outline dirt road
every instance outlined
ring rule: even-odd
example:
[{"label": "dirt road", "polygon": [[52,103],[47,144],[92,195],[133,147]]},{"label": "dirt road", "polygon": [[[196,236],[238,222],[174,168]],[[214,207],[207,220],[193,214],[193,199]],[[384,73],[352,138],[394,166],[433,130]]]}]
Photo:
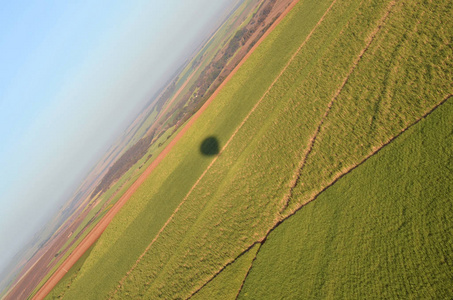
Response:
[{"label": "dirt road", "polygon": [[184,127],[155,159],[145,171],[109,211],[85,238],[74,250],[43,286],[32,299],[44,299],[50,291],[54,288],[67,272],[77,261],[94,243],[101,235],[116,214],[123,206],[137,189],[147,178],[171,150],[174,146],[189,129],[212,102],[224,86],[244,63],[261,43],[289,12],[296,4],[300,0],[294,0],[260,39],[249,52],[222,83],[206,102],[194,115],[187,123]]}]

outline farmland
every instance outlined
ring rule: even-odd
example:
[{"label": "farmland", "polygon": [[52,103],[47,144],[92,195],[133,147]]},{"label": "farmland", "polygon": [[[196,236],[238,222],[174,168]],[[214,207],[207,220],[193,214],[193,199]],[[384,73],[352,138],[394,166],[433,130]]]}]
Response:
[{"label": "farmland", "polygon": [[289,298],[296,294],[302,298],[341,298],[345,299],[398,298],[437,298],[448,299],[452,297],[451,283],[453,273],[451,267],[453,244],[451,236],[453,205],[451,201],[453,194],[450,184],[453,180],[451,161],[453,154],[453,99],[450,99],[423,120],[406,131],[387,147],[325,191],[312,203],[308,204],[274,230],[262,246],[244,286],[239,299],[274,299]]},{"label": "farmland", "polygon": [[[68,299],[99,298],[210,298],[223,292],[234,298],[240,290],[240,297],[261,298],[268,285],[272,287],[273,298],[298,294],[308,297],[367,297],[378,294],[387,297],[448,295],[443,287],[452,285],[448,265],[452,251],[448,233],[451,215],[451,159],[452,73],[451,22],[442,22],[453,14],[452,4],[447,1],[318,1],[299,2],[236,72],[203,113],[120,211],[89,254],[65,293]],[[206,137],[216,137],[221,150],[218,156],[205,156],[198,149]],[[430,274],[419,278],[420,270],[428,270]]]},{"label": "farmland", "polygon": [[243,282],[245,279],[260,246],[256,245],[241,256],[232,264],[226,267],[224,271],[219,274],[219,276],[215,277],[192,296],[192,299],[235,299],[240,292]]},{"label": "farmland", "polygon": [[[28,264],[33,270],[20,280],[21,281],[10,297],[15,298],[16,292],[26,293],[38,283],[35,293],[59,267],[62,263],[115,204],[170,142],[170,138],[180,131],[178,126],[166,127],[152,125],[158,122],[162,115],[179,95],[175,88],[181,89],[191,83],[190,79],[195,77],[198,68],[192,68],[188,66],[183,75],[174,73],[175,79],[152,96],[157,99],[158,105],[151,101],[101,160],[88,176],[83,185],[79,189],[70,205],[66,207],[62,214],[61,218],[68,218],[63,215],[72,215],[60,227],[57,232],[47,243],[46,247],[42,248]],[[242,3],[233,14],[221,27],[226,29],[213,35],[214,43],[210,43],[203,49],[203,53],[215,54],[219,50],[208,45],[217,47],[227,41],[241,23],[246,24],[252,17],[251,10],[257,11],[257,0],[247,0]],[[197,61],[201,64],[209,64],[212,56],[206,57],[199,57]],[[34,263],[36,259],[40,259],[39,263]],[[283,3],[288,0],[278,0]],[[44,259],[40,258],[45,253]],[[29,277],[33,274],[33,279]]]},{"label": "farmland", "polygon": [[[150,165],[171,140],[174,135],[178,133],[184,120],[179,120],[175,126],[168,127],[168,117],[162,118],[178,97],[185,86],[190,86],[192,78],[196,78],[197,72],[201,65],[195,68],[186,68],[159,96],[157,105],[150,112],[148,106],[126,131],[127,136],[132,136],[128,143],[128,137],[122,137],[118,146],[109,151],[101,166],[95,168],[106,170],[105,166],[115,155],[117,159],[110,167],[106,174],[90,197],[84,201],[83,205],[86,205],[82,211],[87,215],[77,225],[77,230],[68,232],[70,237],[58,252],[59,260],[52,258],[52,263],[47,266],[51,268],[38,286],[39,289],[57,269],[61,272],[61,264],[81,242],[88,234],[125,193]],[[238,30],[238,25],[243,28],[253,21],[255,25],[264,27],[258,35],[275,21],[275,16],[280,14],[290,1],[286,0],[267,0],[258,7],[256,0],[249,0],[243,2],[235,12],[225,23],[202,50],[203,54],[223,51],[221,45],[229,48],[228,38]],[[198,56],[189,64],[193,65],[195,60],[199,63],[209,63],[212,56],[202,58]],[[248,45],[243,45],[237,50],[239,51]],[[122,150],[120,145],[127,144]],[[256,22],[259,16],[261,21]],[[149,113],[148,118],[143,117]],[[262,13],[263,8],[267,13]],[[180,89],[175,92],[176,87]],[[144,149],[148,151],[143,154]],[[147,144],[151,145],[146,149]],[[77,220],[81,219],[80,215]]]},{"label": "farmland", "polygon": [[79,271],[84,262],[91,252],[91,251],[94,246],[94,244],[90,249],[85,252],[84,254],[77,262],[65,275],[65,276],[59,283],[52,291],[52,293],[48,296],[51,298],[63,298],[64,295],[67,288],[71,285],[72,281],[76,278]]}]

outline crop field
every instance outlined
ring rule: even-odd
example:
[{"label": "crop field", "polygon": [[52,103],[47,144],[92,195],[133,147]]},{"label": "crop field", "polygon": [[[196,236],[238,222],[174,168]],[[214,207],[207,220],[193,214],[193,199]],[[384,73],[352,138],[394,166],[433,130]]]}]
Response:
[{"label": "crop field", "polygon": [[[86,206],[84,210],[89,212],[78,225],[78,228],[70,233],[70,237],[58,252],[58,259],[56,262],[56,257],[51,261],[57,263],[52,268],[36,287],[32,295],[36,293],[63,262],[88,233],[127,190],[133,183],[154,160],[171,140],[170,139],[173,135],[178,133],[180,128],[170,125],[161,130],[152,144],[142,158],[117,180],[112,180],[112,186],[92,199],[88,199],[84,202]],[[215,54],[209,45],[219,44],[223,40],[233,33],[237,25],[250,19],[252,15],[250,11],[258,2],[258,0],[248,0],[243,2],[239,7],[230,17],[213,37],[202,53],[209,52]],[[139,120],[129,127],[127,134],[132,135],[128,143],[124,148],[122,154],[126,150],[130,148],[150,130],[150,125],[155,122],[159,112],[154,108],[147,107],[142,113]],[[184,83],[184,82],[190,74],[180,74],[177,81],[173,83],[177,88]],[[172,94],[160,92],[165,94],[164,98],[168,100],[176,96],[174,89]],[[201,63],[209,63],[209,57],[200,58]],[[162,103],[166,111],[171,103]],[[196,72],[195,67],[191,72]],[[143,118],[144,114],[149,116]],[[188,69],[182,73],[187,73]],[[69,247],[70,243],[75,243]],[[212,43],[213,39],[217,42]],[[81,233],[82,229],[86,232]]]},{"label": "crop field", "polygon": [[290,299],[294,295],[304,299],[322,298],[367,299],[377,298],[382,299],[451,299],[453,295],[452,285],[453,271],[451,267],[453,256],[453,242],[452,238],[453,190],[451,186],[453,179],[453,97],[434,111],[431,115],[406,131],[391,144],[358,168],[350,173],[324,192],[313,202],[304,207],[274,230],[262,246],[241,292],[239,299]]},{"label": "crop field", "polygon": [[205,299],[235,299],[240,291],[243,283],[252,264],[253,259],[255,258],[260,246],[256,245],[241,256],[232,264],[226,267],[224,271],[222,272],[199,291],[190,298],[196,300]]},{"label": "crop field", "polygon": [[93,249],[94,245],[89,249],[84,254],[77,262],[66,274],[63,278],[48,296],[48,298],[53,299],[59,299],[63,298],[66,291],[71,285],[72,281],[76,278],[80,269],[87,258],[90,254],[92,249]]},{"label": "crop field", "polygon": [[[68,299],[101,298],[189,298],[208,298],[225,288],[232,296],[240,290],[243,281],[255,253],[273,228],[281,222],[291,224],[307,209],[314,217],[316,205],[323,205],[325,212],[336,198],[337,207],[323,219],[318,215],[319,229],[312,223],[304,223],[305,233],[310,229],[322,231],[319,238],[332,238],[332,242],[343,243],[347,240],[334,239],[333,229],[326,225],[344,220],[335,211],[349,212],[341,206],[342,200],[329,187],[344,182],[373,161],[382,161],[386,146],[408,138],[406,133],[392,140],[453,94],[452,56],[451,40],[453,25],[445,21],[453,12],[452,4],[448,1],[427,2],[422,1],[308,0],[299,2],[247,60],[206,110],[120,211],[98,241],[65,294]],[[293,264],[297,276],[307,277],[307,295],[317,288],[320,297],[333,292],[327,285],[318,287],[325,278],[334,282],[341,263],[347,263],[350,255],[329,270],[328,260],[340,254],[328,248],[307,256],[308,263],[317,265],[310,274],[300,275],[298,266]],[[275,256],[271,241],[279,241],[276,229],[260,249],[240,296],[254,297],[256,290],[261,288],[257,278],[267,272],[264,255]],[[206,137],[216,137],[221,149],[217,156],[205,156],[198,149]],[[355,287],[345,286],[344,296],[366,287],[366,281],[351,273],[350,277],[342,278]],[[385,259],[395,254],[375,235],[382,247],[373,250],[377,258]],[[369,209],[365,203],[354,206],[354,216],[361,219]],[[343,227],[345,238],[361,242],[348,227]],[[337,245],[313,241],[312,247],[333,247]],[[381,173],[375,175],[385,177],[390,168],[384,164]],[[295,216],[285,220],[303,206],[316,199]],[[358,258],[366,260],[365,252],[354,251]],[[358,178],[351,181],[358,185],[356,195],[363,184]],[[376,182],[376,193],[386,187]],[[281,239],[298,230],[292,227]],[[348,251],[346,245],[341,244],[337,250]],[[328,192],[334,196],[320,201]],[[389,196],[387,211],[394,201]],[[374,208],[384,199],[377,198]],[[396,279],[402,273],[391,273]],[[439,250],[428,248],[426,253]],[[414,131],[420,123],[406,132]],[[447,276],[439,269],[439,276]],[[383,287],[374,286],[378,292]]]},{"label": "crop field", "polygon": [[[111,187],[104,193],[101,196],[96,207],[92,208],[88,214],[69,239],[61,248],[60,252],[66,249],[66,253],[62,256],[57,264],[55,264],[45,277],[41,281],[34,290],[31,295],[32,296],[37,292],[57,269],[71,253],[97,224],[107,212],[124,194],[152,162],[153,161],[147,158],[151,155],[155,157],[159,155],[160,153],[170,141],[164,135],[160,138],[149,148],[147,153]],[[67,281],[72,278],[67,277],[63,278],[63,282]],[[85,231],[78,236],[77,236],[83,229]],[[74,243],[68,248],[69,244],[74,241]],[[105,207],[108,202],[110,204]],[[97,200],[96,197],[93,202]],[[175,132],[176,134],[179,130]]]}]

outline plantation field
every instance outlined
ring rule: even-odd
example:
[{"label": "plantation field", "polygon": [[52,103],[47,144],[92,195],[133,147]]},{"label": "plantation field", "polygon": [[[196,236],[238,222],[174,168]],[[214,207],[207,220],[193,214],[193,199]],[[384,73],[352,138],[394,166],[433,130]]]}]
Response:
[{"label": "plantation field", "polygon": [[[221,91],[212,103],[117,215],[91,252],[65,295],[68,299],[97,298],[187,298],[191,296],[215,295],[223,285],[233,294],[242,275],[231,279],[231,269],[236,267],[241,275],[251,260],[249,252],[236,261],[237,257],[256,243],[265,240],[270,230],[302,206],[314,199],[343,175],[356,167],[452,94],[452,48],[449,44],[453,29],[450,23],[442,22],[452,14],[452,4],[447,1],[428,3],[416,1],[368,1],[350,0],[320,1],[300,1],[255,51]],[[201,143],[208,136],[216,136],[222,150],[218,156],[204,156],[199,150]],[[248,277],[243,292],[251,284]],[[354,278],[355,285],[362,283]]]},{"label": "plantation field", "polygon": [[86,251],[82,257],[73,266],[65,275],[60,282],[59,282],[48,296],[48,298],[53,299],[59,299],[63,298],[66,291],[71,285],[72,281],[76,278],[80,269],[83,265],[83,264],[91,252],[92,248],[93,250],[94,244],[90,249]]},{"label": "plantation field", "polygon": [[450,265],[453,258],[452,220],[453,208],[453,164],[453,97],[419,123],[409,129],[388,146],[321,194],[314,202],[307,205],[279,226],[269,236],[261,248],[238,299],[309,299],[330,298],[353,299],[452,299],[453,270]]},{"label": "plantation field", "polygon": [[[90,211],[72,235],[62,247],[59,252],[65,251],[64,255],[60,256],[58,261],[41,281],[32,292],[30,297],[33,297],[52,275],[69,256],[72,252],[83,240],[105,215],[108,211],[127,191],[153,161],[152,159],[148,159],[150,156],[157,157],[171,140],[168,140],[164,134],[149,148],[147,153],[134,165],[113,185],[105,192],[100,197],[100,199],[94,198],[92,203],[97,202],[99,203],[94,207],[87,207],[84,209],[90,209]],[[73,278],[65,276],[60,285],[69,284],[69,280]],[[69,247],[68,247],[71,242],[74,243]],[[179,130],[174,133],[178,134]],[[80,236],[77,235],[81,232]]]},{"label": "plantation field", "polygon": [[243,283],[252,264],[253,259],[256,257],[256,254],[259,249],[260,245],[254,245],[251,249],[238,258],[234,263],[228,266],[216,277],[206,285],[198,292],[190,298],[195,300],[198,299],[236,299],[236,298],[240,291]]}]

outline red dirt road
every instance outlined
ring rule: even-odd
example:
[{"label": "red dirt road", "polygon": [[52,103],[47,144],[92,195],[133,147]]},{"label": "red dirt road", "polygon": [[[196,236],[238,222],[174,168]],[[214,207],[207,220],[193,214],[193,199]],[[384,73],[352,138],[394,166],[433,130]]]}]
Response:
[{"label": "red dirt road", "polygon": [[44,299],[48,294],[64,276],[67,272],[77,261],[97,240],[101,235],[116,214],[129,199],[132,195],[166,156],[174,146],[189,129],[199,117],[207,108],[212,102],[225,85],[250,56],[255,50],[299,1],[300,0],[294,0],[266,32],[235,68],[220,85],[217,89],[205,103],[193,116],[182,129],[134,183],[85,238],[74,250],[37,293],[32,299]]}]

